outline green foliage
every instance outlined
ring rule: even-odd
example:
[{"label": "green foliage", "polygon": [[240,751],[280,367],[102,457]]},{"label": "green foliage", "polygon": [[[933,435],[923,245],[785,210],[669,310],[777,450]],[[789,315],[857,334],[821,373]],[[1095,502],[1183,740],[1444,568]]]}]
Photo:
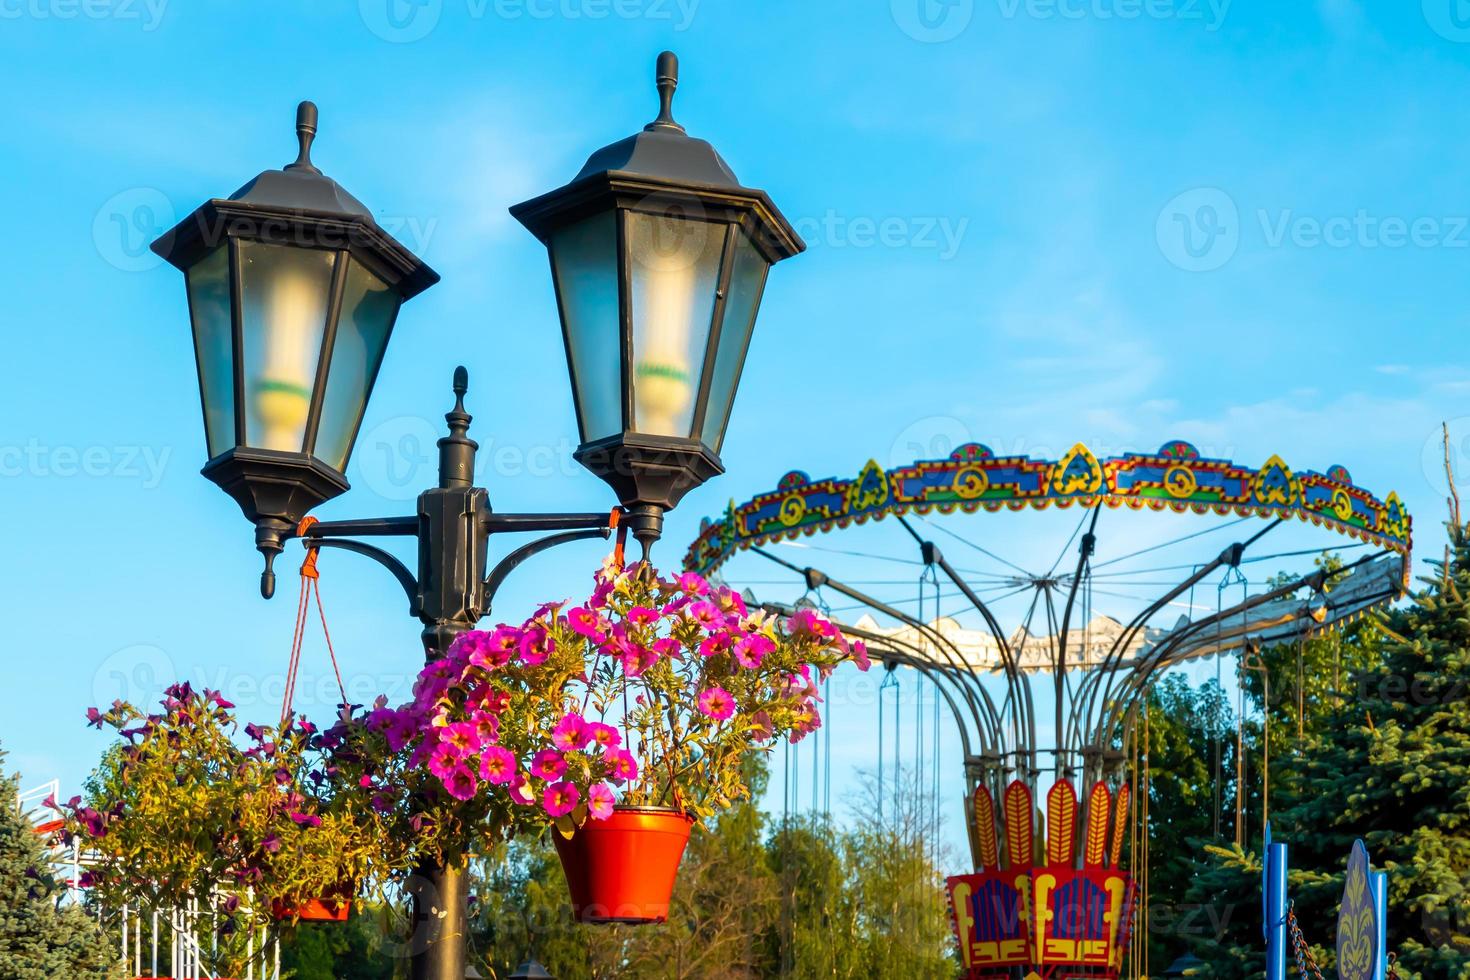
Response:
[{"label": "green foliage", "polygon": [[358,902],[346,924],[301,922],[282,939],[282,974],[292,980],[394,980],[395,960],[384,953],[385,922],[378,909]]},{"label": "green foliage", "polygon": [[[506,977],[521,960],[533,955],[561,980],[741,980],[780,976],[798,978],[940,978],[957,975],[947,910],[935,861],[918,832],[924,825],[915,806],[901,807],[888,825],[844,831],[821,819],[795,818],[773,828],[757,808],[745,801],[729,809],[707,828],[696,828],[680,870],[668,925],[637,927],[586,927],[572,923],[563,876],[554,852],[545,842],[518,842],[484,862],[473,941],[479,968],[487,977]],[[745,769],[757,792],[765,774],[758,756]]]},{"label": "green foliage", "polygon": [[27,817],[18,810],[17,776],[0,777],[0,976],[10,980],[51,980],[62,977],[72,980],[111,980],[118,975],[118,957],[96,924],[79,907],[57,905],[65,889],[54,879],[43,843]]}]

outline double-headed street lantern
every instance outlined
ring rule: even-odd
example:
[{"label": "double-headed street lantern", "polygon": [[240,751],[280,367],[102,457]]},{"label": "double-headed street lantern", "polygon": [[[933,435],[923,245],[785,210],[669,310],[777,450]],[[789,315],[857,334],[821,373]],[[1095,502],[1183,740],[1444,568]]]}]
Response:
[{"label": "double-headed street lantern", "polygon": [[232,496],[256,527],[257,546],[266,558],[265,588],[271,580],[270,567],[284,540],[311,508],[348,490],[345,469],[401,303],[439,281],[436,273],[377,225],[368,209],[310,162],[310,148],[318,126],[316,105],[303,101],[297,111],[298,158],[281,170],[266,170],[227,199],[209,200],[151,246],[155,252],[185,272],[209,459],[202,472]]},{"label": "double-headed street lantern", "polygon": [[[261,589],[268,598],[275,587],[271,564],[287,539],[298,535],[308,548],[336,547],[370,558],[390,571],[403,590],[431,661],[489,614],[497,588],[514,568],[538,552],[572,541],[607,536],[622,522],[648,547],[661,533],[664,514],[690,489],[722,471],[719,454],[769,268],[804,246],[764,192],[743,187],[708,143],[688,137],[671,114],[678,62],[667,52],[656,63],[661,112],[643,132],[598,151],[570,184],[511,210],[548,248],[581,436],[577,459],[612,485],[623,508],[568,514],[496,513],[486,489],[475,485],[477,443],[469,437],[468,372],[454,371],[455,399],[439,449],[439,483],[420,492],[415,514],[313,523],[302,521],[312,508],[349,488],[344,474],[400,305],[439,279],[427,266],[377,225],[368,210],[310,163],[318,115],[309,102],[297,111],[298,159],[283,169],[264,172],[229,199],[208,201],[152,247],[185,273],[209,456],[203,473],[230,493],[256,527],[256,546],[266,557]],[[411,890],[416,944],[409,971],[413,980],[460,980],[465,976],[466,869],[434,859],[419,868]],[[489,562],[494,534],[550,532]],[[362,538],[415,538],[417,567]]]},{"label": "double-headed street lantern", "polygon": [[672,115],[672,99],[678,80],[678,59],[666,51],[657,60],[658,117],[641,132],[596,151],[568,185],[513,207],[510,212],[547,246],[570,369],[581,440],[576,459],[612,486],[629,513],[629,527],[646,547],[661,533],[663,516],[687,491],[724,471],[719,454],[770,265],[803,251],[802,241],[765,192],[742,186],[710,143],[690,137]]}]

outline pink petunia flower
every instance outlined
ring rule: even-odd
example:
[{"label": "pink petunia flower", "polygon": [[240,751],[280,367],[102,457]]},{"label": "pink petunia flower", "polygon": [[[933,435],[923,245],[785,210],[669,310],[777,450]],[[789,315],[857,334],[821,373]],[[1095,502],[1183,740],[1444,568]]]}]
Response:
[{"label": "pink petunia flower", "polygon": [[428,764],[429,771],[442,781],[447,779],[459,763],[460,755],[449,745],[441,743],[436,745],[429,757]]},{"label": "pink petunia flower", "polygon": [[551,748],[540,751],[534,756],[530,767],[532,774],[542,779],[551,780],[559,779],[565,772],[567,764],[563,756]]},{"label": "pink petunia flower", "polygon": [[659,611],[650,608],[641,606],[631,608],[626,615],[625,620],[633,626],[640,628],[650,626],[658,622],[660,618]]},{"label": "pink petunia flower", "polygon": [[637,779],[639,770],[637,763],[632,754],[627,749],[619,747],[610,749],[605,753],[604,760],[607,767],[609,777],[614,782],[619,783]]},{"label": "pink petunia flower", "polygon": [[851,656],[853,660],[862,671],[866,671],[870,668],[871,662],[865,643],[860,640],[853,642],[851,649]]},{"label": "pink petunia flower", "polygon": [[728,691],[719,687],[710,687],[702,691],[699,695],[696,702],[699,710],[708,717],[721,721],[728,719],[735,713],[735,701]]},{"label": "pink petunia flower", "polygon": [[446,791],[454,798],[462,801],[471,799],[479,787],[475,776],[466,765],[460,764],[450,774],[449,778],[444,781]]},{"label": "pink petunia flower", "polygon": [[630,677],[639,677],[658,662],[658,654],[652,650],[642,647],[632,647],[620,655],[620,661],[626,674]]},{"label": "pink petunia flower", "polygon": [[758,634],[743,637],[734,644],[733,653],[735,660],[743,667],[750,669],[758,668],[765,656],[775,650],[775,642],[768,637]]},{"label": "pink petunia flower", "polygon": [[440,735],[440,745],[449,745],[460,757],[473,752],[479,748],[479,735],[475,725],[467,722],[457,722],[444,727]]},{"label": "pink petunia flower", "polygon": [[581,715],[574,713],[568,713],[562,717],[553,730],[551,739],[554,746],[563,751],[573,751],[581,749],[588,743],[590,736],[587,730],[587,723]]},{"label": "pink petunia flower", "polygon": [[580,793],[576,786],[570,782],[563,781],[554,783],[546,787],[543,796],[543,806],[546,812],[554,818],[562,817],[572,812],[580,800]]},{"label": "pink petunia flower", "polygon": [[480,755],[479,776],[492,785],[505,785],[517,776],[516,758],[512,752],[502,746],[490,746]]},{"label": "pink petunia flower", "polygon": [[587,725],[587,732],[591,742],[605,749],[618,747],[621,743],[621,737],[616,727],[603,723],[594,722]]},{"label": "pink petunia flower", "polygon": [[705,579],[693,572],[686,572],[677,576],[675,582],[680,591],[693,595],[702,595],[708,592],[709,587]]},{"label": "pink petunia flower", "polygon": [[612,815],[615,803],[615,798],[612,788],[605,783],[597,783],[590,787],[588,793],[588,811],[591,817],[601,820]]},{"label": "pink petunia flower", "polygon": [[722,613],[714,603],[705,601],[691,603],[686,612],[687,616],[705,629],[711,629],[722,624],[724,618]]},{"label": "pink petunia flower", "polygon": [[723,630],[712,633],[701,642],[699,649],[700,656],[709,657],[730,652],[734,641],[732,636],[729,632]]},{"label": "pink petunia flower", "polygon": [[520,642],[520,657],[522,662],[529,666],[536,666],[545,662],[555,651],[555,642],[544,627],[538,625],[527,628],[523,631]]},{"label": "pink petunia flower", "polygon": [[507,785],[508,794],[515,803],[522,805],[531,805],[534,801],[534,796],[530,787],[529,781],[523,773],[517,772]]},{"label": "pink petunia flower", "polygon": [[584,607],[576,607],[568,611],[568,627],[578,634],[595,642],[603,642],[607,637],[607,622],[600,617],[597,613]]}]

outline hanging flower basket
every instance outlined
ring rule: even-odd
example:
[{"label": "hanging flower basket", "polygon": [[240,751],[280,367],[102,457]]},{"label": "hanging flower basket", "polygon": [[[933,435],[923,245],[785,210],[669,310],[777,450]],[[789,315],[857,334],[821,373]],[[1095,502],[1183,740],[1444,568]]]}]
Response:
[{"label": "hanging flower basket", "polygon": [[575,918],[578,922],[600,924],[646,924],[666,922],[678,867],[691,833],[692,819],[678,810],[659,807],[617,807],[605,819],[590,819],[569,838],[553,834],[569,888]]},{"label": "hanging flower basket", "polygon": [[294,906],[278,901],[272,903],[271,914],[276,921],[295,921],[344,923],[349,919],[351,901],[346,898],[328,897],[326,898],[306,900],[299,905]]}]

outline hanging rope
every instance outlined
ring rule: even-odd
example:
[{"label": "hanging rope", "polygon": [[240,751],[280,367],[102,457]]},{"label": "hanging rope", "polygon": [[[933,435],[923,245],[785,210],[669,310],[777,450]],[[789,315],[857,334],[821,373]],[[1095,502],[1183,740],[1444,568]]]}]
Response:
[{"label": "hanging rope", "polygon": [[[883,823],[884,799],[886,789],[884,752],[886,744],[885,734],[886,702],[885,692],[890,688],[894,689],[895,737],[894,762],[897,769],[899,756],[899,740],[898,729],[901,714],[899,698],[901,693],[895,674],[897,663],[890,660],[885,666],[886,675],[878,690],[879,712],[878,779],[878,818],[881,829]],[[899,778],[896,772],[895,781]]]},{"label": "hanging rope", "polygon": [[[293,717],[293,705],[304,637],[308,607],[311,601],[315,602],[344,711],[348,702],[339,666],[336,658],[319,592],[318,547],[308,546],[300,571],[301,583],[296,620],[284,692],[280,726],[283,730]],[[318,521],[315,517],[307,516],[301,520],[296,529],[297,537],[304,537],[308,529]]]}]

